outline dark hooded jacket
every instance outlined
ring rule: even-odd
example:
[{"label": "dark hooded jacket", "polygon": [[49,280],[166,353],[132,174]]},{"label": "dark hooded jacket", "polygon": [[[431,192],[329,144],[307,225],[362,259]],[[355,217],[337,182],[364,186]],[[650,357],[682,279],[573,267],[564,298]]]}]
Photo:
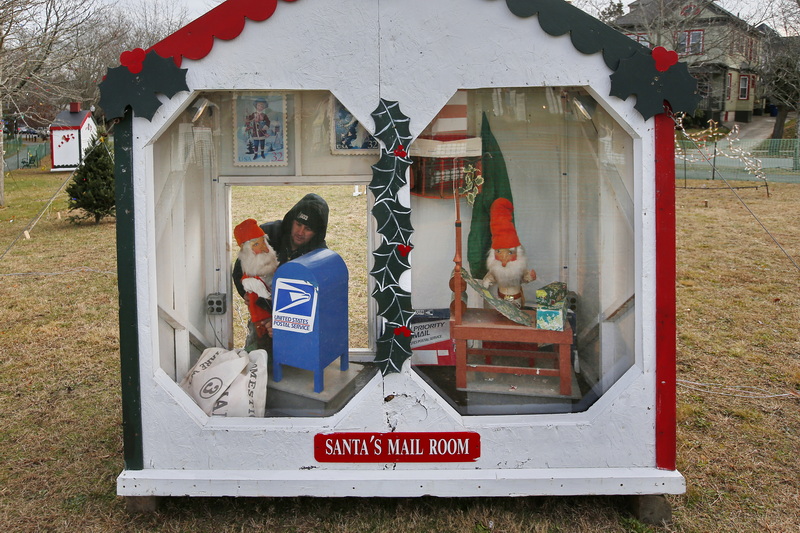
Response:
[{"label": "dark hooded jacket", "polygon": [[[261,227],[268,237],[270,245],[275,249],[279,264],[295,259],[313,250],[320,248],[327,248],[325,239],[327,230],[329,210],[327,202],[321,197],[314,193],[310,193],[305,196],[287,212],[283,219],[262,224]],[[291,250],[291,233],[294,220],[302,222],[315,232],[314,237],[305,245],[295,250]],[[244,298],[245,293],[241,281],[243,273],[238,258],[234,265],[232,276],[237,292]],[[272,303],[265,300],[264,305]]]}]

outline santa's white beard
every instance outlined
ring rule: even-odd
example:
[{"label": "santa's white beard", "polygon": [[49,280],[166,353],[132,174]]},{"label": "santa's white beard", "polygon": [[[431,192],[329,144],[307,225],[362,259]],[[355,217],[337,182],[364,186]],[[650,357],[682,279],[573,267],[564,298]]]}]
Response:
[{"label": "santa's white beard", "polygon": [[244,275],[253,277],[257,276],[266,282],[268,286],[271,284],[272,277],[278,265],[278,260],[274,250],[270,245],[269,252],[255,254],[252,249],[252,242],[248,241],[243,245],[239,254],[239,258]]},{"label": "santa's white beard", "polygon": [[488,253],[486,264],[488,272],[493,275],[498,286],[502,289],[509,289],[521,287],[523,277],[528,272],[527,263],[527,258],[523,247],[520,245],[516,247],[516,260],[510,261],[504,267],[500,261],[495,258],[495,252],[492,248]]}]

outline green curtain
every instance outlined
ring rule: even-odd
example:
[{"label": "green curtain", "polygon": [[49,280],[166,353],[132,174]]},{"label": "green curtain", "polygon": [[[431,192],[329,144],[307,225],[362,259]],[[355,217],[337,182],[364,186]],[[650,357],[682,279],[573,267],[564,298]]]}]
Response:
[{"label": "green curtain", "polygon": [[498,198],[506,198],[513,203],[513,198],[504,157],[491,130],[486,114],[483,112],[481,129],[482,147],[482,174],[484,181],[481,193],[477,195],[473,206],[471,222],[467,245],[467,258],[472,276],[476,279],[482,279],[486,274],[486,257],[491,245],[490,219],[489,215],[492,203]]}]

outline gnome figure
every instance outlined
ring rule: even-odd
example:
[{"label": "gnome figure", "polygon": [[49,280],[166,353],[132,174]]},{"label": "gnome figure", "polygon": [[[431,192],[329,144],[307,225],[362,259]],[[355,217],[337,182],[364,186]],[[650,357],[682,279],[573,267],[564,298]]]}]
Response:
[{"label": "gnome figure", "polygon": [[492,238],[491,248],[488,254],[486,264],[488,272],[482,281],[484,287],[488,288],[497,283],[498,298],[508,301],[521,308],[524,304],[524,295],[521,285],[536,280],[536,272],[532,269],[528,270],[527,261],[524,249],[519,240],[513,221],[513,205],[508,199],[499,198],[493,202],[490,211],[490,227]]},{"label": "gnome figure", "polygon": [[[244,221],[234,228],[234,236],[240,248],[239,259],[243,270],[242,284],[246,292],[245,296],[252,321],[259,339],[268,337],[271,321],[272,298],[271,291],[272,278],[278,266],[276,253],[269,244],[267,236],[255,220],[251,218]],[[259,347],[266,348],[263,343],[259,341]]]}]

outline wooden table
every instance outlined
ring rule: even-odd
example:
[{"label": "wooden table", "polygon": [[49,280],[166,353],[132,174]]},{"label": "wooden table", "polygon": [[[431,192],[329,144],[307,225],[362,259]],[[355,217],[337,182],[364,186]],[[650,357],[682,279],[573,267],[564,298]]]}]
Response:
[{"label": "wooden table", "polygon": [[[571,356],[571,346],[574,339],[570,325],[566,323],[563,331],[551,331],[518,324],[508,319],[493,309],[467,308],[461,314],[460,324],[457,320],[451,320],[451,334],[456,346],[456,388],[465,390],[467,382],[467,372],[503,373],[523,375],[548,376],[560,377],[560,395],[568,396],[572,395]],[[536,349],[531,350],[474,348],[467,348],[467,340],[513,342],[539,344],[550,344],[556,346],[556,352],[543,352]],[[516,357],[527,358],[531,366],[512,366],[491,364],[493,356]],[[555,360],[556,368],[540,368],[534,362],[542,358],[549,358]],[[485,364],[468,364],[468,355],[483,355]],[[535,325],[535,311],[527,311],[532,316]]]}]

